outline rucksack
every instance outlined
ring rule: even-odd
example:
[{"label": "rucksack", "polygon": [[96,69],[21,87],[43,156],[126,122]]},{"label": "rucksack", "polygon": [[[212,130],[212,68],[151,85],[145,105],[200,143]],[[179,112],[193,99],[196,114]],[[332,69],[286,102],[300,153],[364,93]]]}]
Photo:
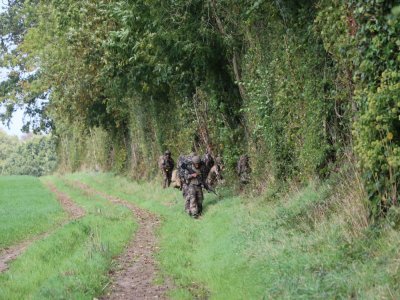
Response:
[{"label": "rucksack", "polygon": [[178,159],[177,167],[178,175],[178,176],[182,182],[185,181],[184,177],[185,171],[189,169],[191,167],[192,163],[191,159],[193,158],[189,155],[188,156],[180,155]]},{"label": "rucksack", "polygon": [[[185,182],[184,176],[185,172],[185,170],[189,170],[191,168],[192,164],[192,155],[186,155],[188,156],[180,155],[178,159],[177,169],[178,171],[178,175],[181,181]],[[205,154],[201,159],[200,167],[202,176],[204,180],[206,179],[208,175],[210,170],[214,163],[214,159],[213,158],[210,154]]]}]

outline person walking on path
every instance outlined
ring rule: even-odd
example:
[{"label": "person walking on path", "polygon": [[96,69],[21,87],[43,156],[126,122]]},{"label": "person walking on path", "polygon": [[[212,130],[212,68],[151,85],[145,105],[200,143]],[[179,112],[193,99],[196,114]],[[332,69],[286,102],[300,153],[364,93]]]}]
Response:
[{"label": "person walking on path", "polygon": [[192,159],[192,164],[185,171],[184,177],[187,183],[187,189],[185,195],[185,201],[186,199],[185,208],[186,212],[192,217],[197,218],[202,214],[203,193],[202,188],[204,184],[204,176],[201,171],[201,160],[199,156],[193,156]]},{"label": "person walking on path", "polygon": [[171,152],[169,150],[165,151],[164,155],[160,157],[159,162],[159,166],[162,172],[163,178],[163,188],[169,187],[171,183],[172,173],[175,165],[174,161],[171,156]]}]

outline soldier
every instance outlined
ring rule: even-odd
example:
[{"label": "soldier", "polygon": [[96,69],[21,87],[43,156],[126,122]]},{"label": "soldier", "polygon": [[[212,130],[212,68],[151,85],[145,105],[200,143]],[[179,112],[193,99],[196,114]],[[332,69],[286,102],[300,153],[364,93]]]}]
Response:
[{"label": "soldier", "polygon": [[204,179],[203,175],[201,171],[201,161],[200,157],[196,155],[192,157],[192,164],[185,169],[184,176],[187,185],[185,193],[185,209],[188,214],[195,218],[197,218],[201,215],[202,211],[203,194],[202,187],[204,184]]},{"label": "soldier", "polygon": [[186,201],[188,188],[188,183],[186,179],[185,178],[185,172],[192,164],[192,158],[198,154],[192,151],[189,155],[185,156],[183,155],[179,156],[178,160],[177,171],[177,176],[180,183],[180,188],[182,191],[183,197],[185,200],[185,211],[189,213],[189,205],[190,203]]},{"label": "soldier", "polygon": [[249,156],[246,154],[240,156],[237,166],[237,172],[241,184],[245,184],[249,183],[250,179],[250,174],[252,170],[251,169],[249,163]]},{"label": "soldier", "polygon": [[164,155],[160,157],[159,162],[159,166],[162,172],[164,180],[163,181],[163,188],[169,187],[171,183],[171,179],[174,166],[174,161],[171,157],[171,151],[167,150]]},{"label": "soldier", "polygon": [[215,160],[215,164],[214,165],[211,169],[208,175],[207,179],[207,183],[209,187],[214,188],[217,184],[223,180],[222,173],[224,166],[223,166],[221,157],[217,157]]},{"label": "soldier", "polygon": [[202,172],[206,179],[211,169],[214,165],[215,162],[210,150],[207,150],[205,155],[204,155],[202,159],[202,163],[201,168],[202,166]]}]

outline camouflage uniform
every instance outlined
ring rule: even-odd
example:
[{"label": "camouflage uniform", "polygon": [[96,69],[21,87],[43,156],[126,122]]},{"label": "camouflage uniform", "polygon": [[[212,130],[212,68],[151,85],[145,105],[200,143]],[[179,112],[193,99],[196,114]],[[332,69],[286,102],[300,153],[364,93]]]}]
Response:
[{"label": "camouflage uniform", "polygon": [[[185,179],[187,183],[184,193],[185,199],[185,211],[190,215],[196,218],[202,213],[203,194],[202,187],[204,180],[201,170],[201,167],[197,168],[192,164],[185,172]],[[197,177],[192,177],[193,173],[197,173]]]},{"label": "camouflage uniform", "polygon": [[[186,196],[188,188],[188,183],[186,179],[185,180],[185,176],[184,172],[183,174],[178,170],[178,174],[181,184],[181,188],[184,199],[186,199]],[[187,156],[181,156],[180,155],[179,160],[183,159],[181,160],[191,161],[193,157],[197,155],[194,151]],[[187,202],[185,205],[185,211],[189,212],[189,205]],[[179,168],[179,162],[178,164],[178,168]]]},{"label": "camouflage uniform", "polygon": [[241,156],[240,157],[237,166],[237,172],[241,184],[245,184],[249,183],[251,170],[249,163],[249,159],[248,155],[243,155]]},{"label": "camouflage uniform", "polygon": [[204,156],[203,156],[201,160],[202,160],[202,164],[201,167],[202,169],[202,173],[206,179],[210,171],[214,165],[214,159],[210,152],[208,150]]},{"label": "camouflage uniform", "polygon": [[170,153],[168,150],[164,155],[160,157],[159,165],[162,172],[163,178],[164,178],[163,183],[163,188],[169,187],[171,183],[171,180],[173,169],[175,165],[174,160],[171,158]]},{"label": "camouflage uniform", "polygon": [[208,175],[207,180],[207,184],[210,188],[214,188],[217,184],[219,182],[223,180],[222,173],[221,175],[223,168],[222,161],[218,156],[216,159],[216,163],[211,169]]}]

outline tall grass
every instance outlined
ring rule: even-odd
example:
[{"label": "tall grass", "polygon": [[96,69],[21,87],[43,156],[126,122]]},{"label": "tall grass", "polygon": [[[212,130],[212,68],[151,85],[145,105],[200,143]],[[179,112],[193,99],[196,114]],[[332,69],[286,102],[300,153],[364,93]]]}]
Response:
[{"label": "tall grass", "polygon": [[37,177],[21,176],[1,176],[0,181],[0,249],[11,245],[35,235],[47,231],[67,217],[53,194],[44,187]]},{"label": "tall grass", "polygon": [[71,177],[85,182],[102,191],[116,195],[162,215],[164,221],[159,233],[161,245],[158,257],[163,271],[173,278],[177,287],[170,295],[177,299],[191,299],[195,297],[217,299],[323,299],[349,298],[372,299],[400,298],[400,288],[398,281],[400,277],[398,250],[400,246],[400,234],[388,226],[377,231],[366,223],[365,209],[360,192],[351,191],[351,182],[343,183],[343,178],[334,183],[314,183],[293,191],[288,195],[272,199],[263,197],[248,199],[233,196],[227,191],[222,191],[224,196],[221,200],[211,195],[206,196],[204,216],[199,220],[190,219],[183,211],[183,201],[178,191],[160,189],[158,184],[136,183],[108,174],[89,175],[79,174]]},{"label": "tall grass", "polygon": [[129,241],[136,226],[133,221],[131,212],[126,208],[114,205],[99,197],[87,195],[68,186],[58,179],[51,178],[60,190],[68,194],[80,205],[84,207],[87,213],[85,217],[72,222],[59,229],[43,240],[37,242],[28,249],[25,253],[12,263],[8,271],[0,275],[0,299],[92,299],[102,293],[109,280],[107,275],[112,263],[112,258],[121,253],[125,244]]}]

